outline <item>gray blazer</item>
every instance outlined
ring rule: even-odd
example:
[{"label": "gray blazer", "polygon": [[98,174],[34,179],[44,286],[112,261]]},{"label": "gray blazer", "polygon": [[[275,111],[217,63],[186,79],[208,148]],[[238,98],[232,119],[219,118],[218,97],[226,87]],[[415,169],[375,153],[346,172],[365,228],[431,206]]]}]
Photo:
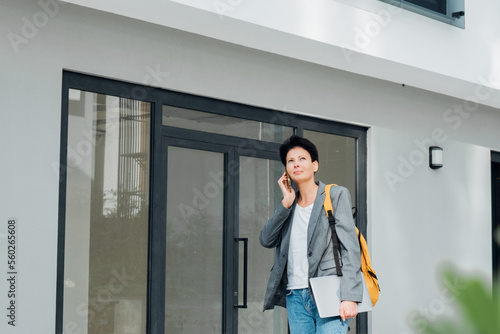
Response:
[{"label": "gray blazer", "polygon": [[[360,246],[358,241],[352,216],[351,204],[349,191],[345,188],[340,186],[333,186],[330,191],[336,224],[336,229],[341,249],[341,263],[343,275],[341,281],[341,299],[358,302],[362,302],[363,288],[360,272],[361,264]],[[273,309],[275,305],[286,307],[286,298],[287,276],[286,268],[290,239],[292,221],[295,205],[298,197],[298,193],[294,203],[288,210],[280,203],[278,207],[261,230],[260,235],[260,243],[267,248],[276,248],[274,263],[267,286],[264,303],[264,310]],[[331,232],[326,214],[323,207],[325,196],[325,183],[319,182],[318,192],[313,207],[308,227],[307,237],[308,243],[307,247],[309,263],[309,278],[332,275],[336,275],[336,266],[333,253],[333,244],[331,238]],[[314,298],[310,285],[309,286],[309,293]]]}]

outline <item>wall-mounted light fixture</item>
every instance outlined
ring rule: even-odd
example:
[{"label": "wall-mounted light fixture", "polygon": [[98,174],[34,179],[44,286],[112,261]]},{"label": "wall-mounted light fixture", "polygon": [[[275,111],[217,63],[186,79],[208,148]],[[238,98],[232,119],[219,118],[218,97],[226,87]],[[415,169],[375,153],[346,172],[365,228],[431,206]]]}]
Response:
[{"label": "wall-mounted light fixture", "polygon": [[438,169],[442,167],[443,167],[443,148],[436,146],[433,146],[429,147],[429,164],[430,168],[434,169]]}]

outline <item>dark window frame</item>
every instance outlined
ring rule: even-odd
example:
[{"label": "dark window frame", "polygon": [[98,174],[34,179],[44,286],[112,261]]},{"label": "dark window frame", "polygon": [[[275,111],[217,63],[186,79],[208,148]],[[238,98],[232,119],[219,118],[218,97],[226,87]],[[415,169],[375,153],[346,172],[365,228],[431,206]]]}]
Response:
[{"label": "dark window frame", "polygon": [[[307,116],[291,114],[274,110],[162,89],[64,70],[62,76],[60,171],[57,263],[56,310],[56,333],[63,334],[63,330],[65,231],[67,165],[69,89],[77,89],[97,93],[151,102],[151,125],[150,198],[159,194],[166,199],[166,185],[151,182],[160,172],[163,164],[162,143],[165,132],[172,138],[185,138],[186,134],[190,135],[195,134],[199,140],[204,138],[202,133],[190,133],[185,130],[162,126],[162,105],[168,105],[258,121],[295,127],[297,135],[302,135],[304,129],[355,138],[356,142],[356,204],[358,209],[357,224],[360,231],[366,235],[367,203],[367,127],[326,120]],[[151,201],[149,211],[148,290],[147,333],[163,333],[164,308],[162,298],[165,270],[164,266],[152,265],[152,258],[158,263],[165,259],[165,249],[161,247],[162,243],[159,239],[165,235],[165,228],[161,221],[161,217],[165,210],[160,203]],[[280,144],[275,143],[246,140],[244,145],[238,149],[247,150],[253,149],[259,144],[259,149],[275,155]],[[357,331],[364,334],[368,332],[367,316],[365,312],[357,317]],[[210,139],[214,144],[235,141],[235,137],[211,134]]]},{"label": "dark window frame", "polygon": [[411,4],[416,5],[434,12],[446,15],[447,11],[447,8],[448,0],[436,0],[436,4],[433,4],[431,1],[427,0],[405,0],[403,1]]},{"label": "dark window frame", "polygon": [[435,5],[427,0],[379,0],[389,4],[430,18],[439,21],[455,26],[459,28],[465,29],[465,0],[437,0]]},{"label": "dark window frame", "polygon": [[498,181],[500,177],[500,152],[491,151],[491,180],[492,202],[492,224],[491,228],[492,234],[492,273],[494,282],[498,280],[500,276],[500,269],[499,265],[500,259],[500,245],[497,244],[495,240],[495,234],[499,225],[497,223],[500,219],[500,181]]}]

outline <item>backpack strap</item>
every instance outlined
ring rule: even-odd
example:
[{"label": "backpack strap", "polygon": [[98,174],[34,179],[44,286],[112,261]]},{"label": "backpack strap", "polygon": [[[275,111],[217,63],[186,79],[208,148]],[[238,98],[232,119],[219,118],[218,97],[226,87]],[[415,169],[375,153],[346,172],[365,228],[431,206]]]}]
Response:
[{"label": "backpack strap", "polygon": [[343,276],[342,269],[340,265],[340,246],[337,235],[335,227],[335,219],[333,213],[333,208],[330,193],[330,188],[336,184],[325,185],[325,199],[323,204],[326,214],[328,218],[329,224],[332,234],[333,250],[336,267],[337,276]]}]

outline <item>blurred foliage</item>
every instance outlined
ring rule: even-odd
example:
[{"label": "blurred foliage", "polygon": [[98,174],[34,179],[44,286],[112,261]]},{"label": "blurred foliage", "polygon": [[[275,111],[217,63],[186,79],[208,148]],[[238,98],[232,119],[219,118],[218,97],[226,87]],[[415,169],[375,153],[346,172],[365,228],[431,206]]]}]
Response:
[{"label": "blurred foliage", "polygon": [[[422,316],[415,323],[420,324],[419,328],[415,328],[418,333],[433,334],[500,334],[500,300],[499,291],[500,285],[497,280],[493,287],[487,285],[484,281],[477,277],[469,277],[463,274],[460,274],[454,269],[449,268],[443,271],[443,278],[446,286],[450,286],[448,282],[455,282],[455,287],[447,290],[453,298],[454,304],[458,307],[459,317],[452,319],[441,317],[430,321]],[[457,281],[461,284],[456,285]]]}]

